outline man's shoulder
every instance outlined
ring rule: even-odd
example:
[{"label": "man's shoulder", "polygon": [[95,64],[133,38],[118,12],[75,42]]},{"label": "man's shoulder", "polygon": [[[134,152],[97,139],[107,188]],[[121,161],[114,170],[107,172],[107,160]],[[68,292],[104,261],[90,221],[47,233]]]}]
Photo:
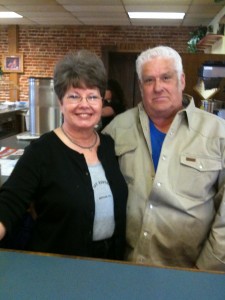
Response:
[{"label": "man's shoulder", "polygon": [[214,137],[219,136],[224,137],[225,135],[225,120],[212,113],[204,111],[204,110],[197,108],[196,107],[192,113],[191,123],[191,127],[195,129],[196,131],[200,131],[206,135],[206,136],[210,136]]},{"label": "man's shoulder", "polygon": [[[114,118],[106,128],[128,128],[134,125],[134,124],[138,118],[138,108],[136,107],[132,108],[131,108],[120,114],[114,117]],[[103,132],[105,131],[104,129]]]},{"label": "man's shoulder", "polygon": [[140,108],[137,107],[130,109],[123,113],[117,116],[104,128],[103,133],[112,137],[115,142],[115,150],[117,154],[118,155],[122,155],[121,154],[136,148],[137,146],[138,135],[139,113],[139,109]]}]

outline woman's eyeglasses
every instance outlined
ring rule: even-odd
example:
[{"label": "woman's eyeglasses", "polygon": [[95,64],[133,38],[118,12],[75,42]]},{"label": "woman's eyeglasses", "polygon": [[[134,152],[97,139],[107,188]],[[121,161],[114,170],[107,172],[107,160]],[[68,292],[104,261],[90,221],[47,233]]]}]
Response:
[{"label": "woman's eyeglasses", "polygon": [[95,95],[89,95],[85,97],[80,96],[82,95],[74,94],[69,94],[69,95],[65,97],[72,103],[76,104],[80,103],[83,99],[87,99],[86,100],[90,105],[94,105],[98,104],[101,99],[102,101],[102,97]]}]

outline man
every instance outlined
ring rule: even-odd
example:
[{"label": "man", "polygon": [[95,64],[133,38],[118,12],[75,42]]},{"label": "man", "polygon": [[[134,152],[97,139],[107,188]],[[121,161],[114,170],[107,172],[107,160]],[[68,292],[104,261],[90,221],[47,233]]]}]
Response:
[{"label": "man", "polygon": [[185,77],[180,55],[172,48],[161,46],[144,51],[137,59],[136,66],[142,98],[142,102],[136,107],[118,116],[103,130],[114,138],[116,152],[119,157],[120,166],[123,174],[128,184],[129,191],[127,211],[127,259],[135,262],[166,266],[189,267],[194,268],[225,271],[225,198],[224,194],[225,174],[225,121],[214,115],[196,108],[193,99],[187,95],[182,95],[185,87]]}]

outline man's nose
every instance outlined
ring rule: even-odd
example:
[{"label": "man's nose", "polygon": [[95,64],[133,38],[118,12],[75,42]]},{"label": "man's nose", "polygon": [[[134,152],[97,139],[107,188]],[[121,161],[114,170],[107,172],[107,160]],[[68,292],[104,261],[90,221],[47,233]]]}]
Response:
[{"label": "man's nose", "polygon": [[162,82],[159,78],[155,80],[154,89],[157,91],[161,91],[162,89],[162,85],[163,87]]}]

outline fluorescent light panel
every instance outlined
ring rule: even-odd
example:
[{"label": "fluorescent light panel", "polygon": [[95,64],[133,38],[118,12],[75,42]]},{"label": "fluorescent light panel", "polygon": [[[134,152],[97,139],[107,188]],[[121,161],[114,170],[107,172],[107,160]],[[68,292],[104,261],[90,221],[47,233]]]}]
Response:
[{"label": "fluorescent light panel", "polygon": [[24,17],[14,12],[0,12],[0,18],[22,18]]},{"label": "fluorescent light panel", "polygon": [[128,12],[129,17],[135,19],[183,19],[185,14],[186,13],[177,13],[169,12],[171,13],[163,12]]}]

